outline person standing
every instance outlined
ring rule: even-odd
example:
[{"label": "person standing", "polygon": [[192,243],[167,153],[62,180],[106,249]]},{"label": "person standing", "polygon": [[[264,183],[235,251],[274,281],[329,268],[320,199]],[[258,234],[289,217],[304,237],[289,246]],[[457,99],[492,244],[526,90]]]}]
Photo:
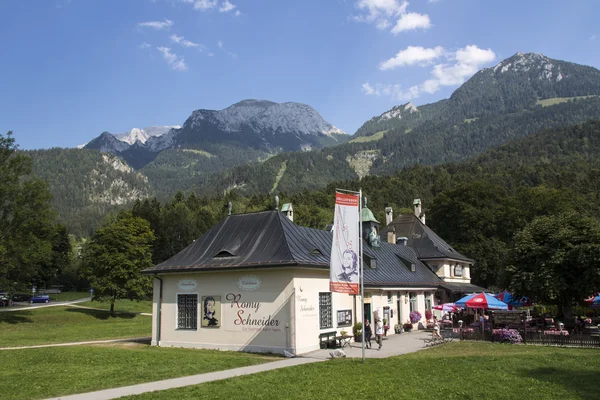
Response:
[{"label": "person standing", "polygon": [[370,322],[367,318],[365,321],[365,332],[364,330],[365,336],[365,345],[367,348],[371,348],[372,347],[371,338],[372,334],[372,330]]},{"label": "person standing", "polygon": [[378,349],[379,351],[382,347],[382,346],[383,324],[380,318],[379,320],[379,317],[376,321],[375,333],[376,341],[378,345]]}]

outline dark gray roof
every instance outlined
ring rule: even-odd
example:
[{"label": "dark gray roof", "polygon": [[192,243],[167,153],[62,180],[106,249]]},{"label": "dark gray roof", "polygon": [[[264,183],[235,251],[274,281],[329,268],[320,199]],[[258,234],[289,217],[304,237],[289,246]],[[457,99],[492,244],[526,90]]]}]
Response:
[{"label": "dark gray roof", "polygon": [[[165,262],[144,270],[145,274],[192,271],[208,271],[232,269],[296,266],[324,269],[329,269],[332,238],[332,232],[297,226],[277,210],[249,214],[231,215],[203,235],[183,250]],[[410,247],[382,242],[380,248],[372,248],[363,240],[363,252],[365,256],[364,278],[366,286],[438,287],[443,281],[417,258],[416,254]],[[369,261],[372,257],[377,260],[375,269],[369,268]],[[411,264],[415,264],[415,272],[411,271]]]},{"label": "dark gray roof", "polygon": [[166,272],[212,270],[294,265],[307,265],[315,267],[329,267],[329,255],[331,243],[331,234],[324,231],[299,227],[276,210],[247,214],[231,215],[204,234],[180,252],[171,258],[153,267],[145,269],[143,273],[150,274],[160,272]]},{"label": "dark gray roof", "polygon": [[457,293],[466,293],[464,294],[472,293],[476,293],[487,292],[487,289],[469,283],[449,282],[442,282],[439,286],[452,292]]},{"label": "dark gray roof", "polygon": [[[382,242],[379,248],[373,248],[369,246],[364,241],[363,250],[365,262],[364,271],[364,278],[365,286],[392,286],[415,287],[437,287],[443,281],[424,264],[419,260],[414,250],[406,246]],[[377,259],[375,270],[368,267],[369,259],[374,257]],[[411,271],[411,264],[415,264],[415,272]]]},{"label": "dark gray roof", "polygon": [[424,260],[448,258],[469,263],[475,262],[457,251],[434,232],[429,227],[425,225],[414,214],[400,215],[384,228],[380,230],[382,237],[387,237],[387,233],[395,226],[396,237],[405,237],[409,239],[407,245],[414,249],[420,259]]}]

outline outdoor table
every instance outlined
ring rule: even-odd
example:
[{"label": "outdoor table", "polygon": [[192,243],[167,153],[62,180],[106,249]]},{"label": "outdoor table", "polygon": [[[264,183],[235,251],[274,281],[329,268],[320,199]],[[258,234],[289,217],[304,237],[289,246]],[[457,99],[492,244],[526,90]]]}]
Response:
[{"label": "outdoor table", "polygon": [[542,333],[545,335],[556,335],[569,336],[569,335],[568,331],[564,330],[564,331],[551,330],[547,330]]},{"label": "outdoor table", "polygon": [[345,335],[347,336],[336,336],[336,338],[335,338],[338,342],[340,348],[343,348],[350,343],[353,336]]}]

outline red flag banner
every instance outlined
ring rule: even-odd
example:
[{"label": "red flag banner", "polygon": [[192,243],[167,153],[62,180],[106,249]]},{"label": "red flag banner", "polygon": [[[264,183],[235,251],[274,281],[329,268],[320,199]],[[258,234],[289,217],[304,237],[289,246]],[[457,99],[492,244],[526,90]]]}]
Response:
[{"label": "red flag banner", "polygon": [[332,246],[330,266],[330,291],[354,294],[359,294],[359,262],[360,240],[359,213],[359,198],[358,194],[349,194],[336,192],[336,202],[335,206],[333,240]]}]

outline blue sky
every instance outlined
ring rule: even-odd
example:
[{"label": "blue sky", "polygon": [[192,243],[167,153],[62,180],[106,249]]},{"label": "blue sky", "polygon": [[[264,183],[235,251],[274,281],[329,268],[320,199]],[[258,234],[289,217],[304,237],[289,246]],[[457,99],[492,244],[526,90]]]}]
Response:
[{"label": "blue sky", "polygon": [[75,147],[106,131],[119,134],[135,127],[182,124],[195,108],[221,109],[245,98],[303,102],[316,108],[326,120],[352,135],[366,120],[410,99],[416,106],[446,98],[477,69],[493,65],[519,51],[542,53],[552,58],[600,67],[600,30],[597,23],[600,1],[565,1],[387,0],[1,0],[0,49],[0,132],[13,131],[20,148]]}]

